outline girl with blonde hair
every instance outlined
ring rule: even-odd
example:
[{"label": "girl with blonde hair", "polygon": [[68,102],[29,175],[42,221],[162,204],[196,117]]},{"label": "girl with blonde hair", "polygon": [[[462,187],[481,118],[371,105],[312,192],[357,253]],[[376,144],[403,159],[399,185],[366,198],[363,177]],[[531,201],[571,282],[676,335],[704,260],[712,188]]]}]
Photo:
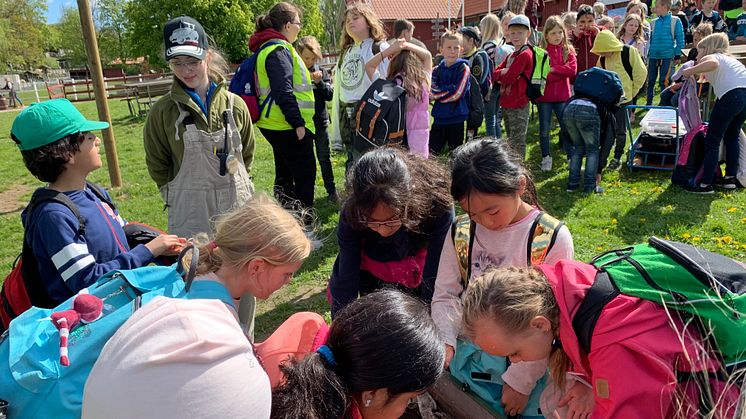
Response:
[{"label": "girl with blonde hair", "polygon": [[[482,43],[481,48],[486,52],[493,63],[493,68],[497,68],[514,50],[512,46],[506,43],[503,32],[501,23],[498,17],[491,13],[489,13],[482,18],[479,26],[482,34]],[[502,114],[499,103],[500,91],[499,86],[494,85],[485,102],[484,114],[486,127],[486,135],[491,137],[502,138],[502,130],[501,126]]]},{"label": "girl with blonde hair", "polygon": [[626,15],[624,20],[616,36],[626,45],[635,47],[639,52],[644,61],[647,61],[647,43],[644,38],[642,21],[639,15],[632,13]]}]

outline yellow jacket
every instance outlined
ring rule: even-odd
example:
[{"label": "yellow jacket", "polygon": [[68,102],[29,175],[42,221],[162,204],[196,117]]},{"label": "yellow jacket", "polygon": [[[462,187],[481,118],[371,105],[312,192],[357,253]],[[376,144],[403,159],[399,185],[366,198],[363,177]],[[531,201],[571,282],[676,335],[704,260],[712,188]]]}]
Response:
[{"label": "yellow jacket", "polygon": [[637,49],[633,47],[629,47],[629,53],[630,63],[632,70],[632,78],[627,72],[622,61],[622,50],[625,46],[613,33],[607,30],[603,30],[598,34],[592,47],[591,52],[602,57],[606,53],[612,53],[609,57],[599,58],[597,66],[617,73],[622,83],[624,92],[623,96],[620,100],[620,104],[625,104],[631,101],[640,90],[645,82],[647,75],[647,69]]}]

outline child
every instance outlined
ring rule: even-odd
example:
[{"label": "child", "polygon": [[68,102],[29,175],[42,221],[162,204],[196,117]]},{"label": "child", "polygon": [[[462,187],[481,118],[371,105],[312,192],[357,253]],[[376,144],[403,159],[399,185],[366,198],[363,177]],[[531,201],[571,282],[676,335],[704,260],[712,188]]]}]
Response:
[{"label": "child", "polygon": [[346,165],[348,172],[353,162],[351,146],[354,134],[355,117],[353,113],[355,107],[374,79],[388,73],[388,60],[383,60],[377,68],[377,76],[373,79],[369,78],[365,70],[365,63],[375,55],[388,47],[385,31],[381,22],[371,7],[366,2],[355,2],[347,7],[344,14],[345,29],[342,34],[340,44],[340,57],[334,79],[334,98],[332,104],[332,120],[339,123],[332,123],[332,140],[335,150],[342,151],[347,148],[348,159]]},{"label": "child", "polygon": [[597,105],[589,99],[578,97],[570,98],[563,111],[562,126],[570,145],[569,177],[566,191],[570,193],[575,192],[582,185],[580,176],[583,156],[586,157],[583,187],[585,193],[603,192],[599,185],[600,180],[597,176],[599,169],[601,134],[601,119]]},{"label": "child", "polygon": [[533,54],[532,49],[528,47],[527,42],[531,30],[528,18],[523,15],[516,15],[511,19],[509,27],[509,36],[516,51],[498,67],[494,70],[493,79],[501,84],[501,103],[505,119],[506,128],[508,135],[507,139],[509,143],[518,154],[524,158],[526,153],[526,136],[530,111],[530,103],[526,91],[528,83],[532,76],[533,66]]},{"label": "child", "polygon": [[[691,22],[691,20],[692,16],[698,12],[696,0],[685,0],[685,5],[683,11],[685,14],[687,19]],[[690,42],[689,38],[686,42]]]},{"label": "child", "polygon": [[[672,76],[673,84],[660,93],[660,106],[671,106],[678,107],[680,90],[683,85],[684,76],[682,76],[683,66]],[[698,25],[693,32],[694,34],[692,46],[687,56],[687,62],[691,62],[696,63],[698,54],[697,46],[703,38],[713,33],[712,26],[710,23],[706,22]],[[701,82],[698,91],[708,92],[709,86],[704,86]]]},{"label": "child", "polygon": [[729,33],[729,39],[743,42],[746,41],[746,0],[744,0],[742,9],[745,10],[735,20],[735,22]]},{"label": "child", "polygon": [[672,0],[671,13],[672,15],[680,20],[682,24],[684,34],[690,33],[691,30],[689,21],[685,13],[681,9],[681,0]]},{"label": "child", "polygon": [[462,38],[459,32],[446,31],[440,38],[440,49],[444,58],[438,66],[433,69],[432,78],[431,98],[435,101],[432,110],[433,122],[430,133],[429,146],[432,153],[439,153],[443,147],[447,143],[450,152],[464,142],[464,124],[469,115],[469,97],[471,73],[467,61],[460,58]]},{"label": "child", "polygon": [[[618,105],[618,109],[615,113],[616,125],[614,157],[608,165],[609,170],[615,170],[619,168],[622,155],[624,154],[627,135],[625,114],[627,106],[633,103],[634,98],[643,86],[647,69],[637,49],[625,45],[609,31],[602,31],[596,38],[592,51],[601,57],[598,66],[607,70],[616,72],[622,82],[624,93]],[[622,57],[622,52],[625,47],[629,50],[629,65],[633,74],[629,74]]]},{"label": "child", "polygon": [[272,398],[272,417],[279,419],[318,418],[397,418],[402,416],[410,401],[427,390],[441,375],[444,363],[444,353],[441,339],[425,305],[415,299],[394,290],[386,290],[371,294],[351,303],[334,318],[323,345],[314,353],[300,361],[292,360],[281,367],[286,379],[283,385],[274,391]]},{"label": "child", "polygon": [[600,30],[606,29],[607,30],[611,31],[612,33],[616,31],[614,19],[608,16],[603,16],[597,20],[596,24]]},{"label": "child", "polygon": [[570,39],[575,49],[577,56],[577,72],[579,73],[596,65],[598,57],[590,51],[594,41],[599,31],[595,24],[594,15],[591,6],[587,5],[581,5],[578,9],[576,20],[577,24]]},{"label": "child", "polygon": [[[606,304],[592,331],[590,353],[584,352],[574,329],[573,318],[596,278],[597,268],[587,264],[571,261],[561,261],[532,268],[506,268],[492,270],[471,282],[463,297],[463,322],[465,333],[489,354],[509,357],[513,363],[549,358],[551,376],[560,388],[566,390],[565,398],[570,408],[577,404],[596,404],[591,418],[656,418],[733,417],[738,395],[732,388],[723,391],[714,383],[712,397],[718,401],[717,412],[699,411],[700,401],[691,382],[678,382],[682,371],[701,371],[713,378],[718,373],[716,361],[702,351],[696,335],[654,302],[620,294]],[[589,383],[595,391],[591,390],[578,379]]]},{"label": "child", "polygon": [[30,301],[35,306],[53,308],[92,284],[102,275],[114,269],[132,269],[148,265],[159,255],[177,255],[185,241],[174,235],[161,235],[147,244],[130,249],[123,228],[126,223],[114,208],[100,200],[95,192],[86,185],[87,175],[102,166],[99,148],[101,141],[92,131],[109,128],[109,123],[89,121],[66,99],[56,99],[30,105],[16,117],[12,124],[11,137],[20,150],[27,169],[40,180],[48,183],[44,188],[63,193],[75,205],[86,222],[85,229],[81,235],[78,219],[69,208],[59,202],[45,201],[34,207],[33,212],[23,211],[22,220],[25,227],[27,244],[31,247],[38,265],[31,268],[37,271],[42,284],[33,284],[45,301]]},{"label": "child", "polygon": [[[462,36],[462,45],[464,53],[464,59],[468,60],[469,65],[472,75],[478,84],[481,96],[482,104],[488,101],[492,84],[492,73],[494,69],[493,64],[488,55],[483,49],[479,48],[481,44],[481,38],[479,28],[471,26],[466,26],[459,29]],[[467,139],[473,139],[482,123],[482,118],[477,118],[478,123],[472,122],[470,117],[467,123]]]},{"label": "child", "polygon": [[[492,64],[492,68],[499,66],[514,50],[513,45],[506,44],[502,31],[500,21],[496,15],[489,13],[480,21],[480,28],[482,35],[482,48],[487,54]],[[499,103],[500,92],[499,85],[493,82],[488,96],[485,100],[485,108],[484,115],[486,127],[486,135],[491,137],[502,138],[502,112]]]},{"label": "child", "polygon": [[369,77],[373,77],[379,64],[385,59],[389,60],[387,79],[392,80],[397,80],[407,92],[406,111],[406,140],[408,149],[413,153],[427,158],[429,154],[429,109],[430,79],[432,71],[432,56],[427,49],[420,47],[401,38],[395,41],[384,51],[373,56],[368,62],[365,67]]},{"label": "child", "polygon": [[690,27],[693,28],[704,22],[708,22],[712,24],[714,32],[727,32],[727,26],[725,22],[718,12],[719,11],[714,10],[717,0],[703,0],[702,5],[702,9],[693,15],[690,20]]},{"label": "child", "polygon": [[504,38],[503,39],[504,43],[509,44],[507,45],[512,45],[511,41],[509,38],[509,28],[510,22],[515,15],[516,14],[510,11],[505,11],[502,15],[501,21],[500,21],[502,33]]},{"label": "child", "polygon": [[[713,180],[715,185],[727,189],[733,189],[737,187],[735,176],[739,169],[739,138],[746,116],[746,67],[728,53],[729,43],[726,34],[718,33],[707,36],[698,43],[699,56],[698,64],[683,71],[684,78],[703,73],[713,89],[717,100],[712,110],[705,139],[705,151],[702,176],[699,184],[692,187],[690,191],[696,193],[709,194],[713,193]],[[720,143],[725,144],[726,158],[725,177],[714,179],[715,173],[719,166]]]},{"label": "child", "polygon": [[546,49],[549,56],[550,71],[547,77],[544,95],[537,100],[540,128],[540,144],[542,156],[541,170],[547,172],[552,170],[552,158],[550,150],[550,132],[552,111],[560,122],[564,105],[571,95],[570,78],[575,77],[577,65],[574,49],[567,38],[565,29],[559,16],[550,16],[544,24],[541,46]]},{"label": "child", "polygon": [[[648,50],[647,105],[652,105],[656,80],[658,80],[661,92],[667,87],[674,65],[681,55],[681,50],[684,46],[684,38],[683,27],[680,21],[672,16],[670,12],[671,0],[658,0],[655,6],[655,11],[658,17],[651,24],[651,37]],[[672,19],[676,19],[674,32],[671,29],[672,25]],[[628,97],[632,99],[634,95]]]},{"label": "child", "polygon": [[642,22],[638,14],[627,14],[617,34],[618,39],[622,41],[626,45],[635,47],[644,61],[647,59],[647,44],[644,39]]},{"label": "child", "polygon": [[567,39],[571,39],[571,37],[574,32],[575,28],[577,24],[577,13],[573,11],[567,11],[562,13],[561,17],[566,33]]},{"label": "child", "polygon": [[192,239],[199,250],[197,273],[189,293],[196,298],[174,299],[157,296],[140,308],[116,331],[92,368],[85,387],[82,418],[116,417],[127,418],[241,417],[250,412],[252,418],[269,418],[271,403],[270,382],[249,341],[239,326],[234,300],[248,292],[263,300],[288,283],[311,251],[311,245],[299,220],[269,198],[260,195],[252,198],[243,205],[221,216],[216,223],[214,239],[210,240],[204,232]]},{"label": "child", "polygon": [[338,229],[339,252],[334,264],[329,286],[333,317],[345,306],[361,295],[365,295],[385,286],[395,286],[404,291],[418,296],[428,304],[432,297],[438,261],[445,237],[454,219],[452,202],[448,193],[449,182],[447,173],[440,164],[390,147],[382,147],[364,154],[354,167],[347,180],[347,199],[342,208]]},{"label": "child", "polygon": [[602,17],[606,16],[606,9],[605,4],[600,2],[597,2],[592,5],[595,20],[597,25],[601,26],[603,25],[599,22]]},{"label": "child", "polygon": [[[484,138],[472,141],[459,148],[454,154],[451,169],[452,175],[451,194],[474,223],[473,244],[469,257],[471,264],[463,274],[470,278],[476,277],[489,267],[513,266],[524,267],[528,265],[526,250],[533,223],[540,213],[535,188],[530,173],[523,165],[523,161],[504,141]],[[446,236],[441,254],[432,306],[432,316],[446,343],[446,360],[448,365],[454,355],[460,328],[459,320],[461,308],[460,296],[464,290],[461,267],[452,237],[453,233]],[[506,384],[503,388],[502,400],[505,404],[505,413],[514,415],[521,413],[536,382],[545,373],[546,365],[541,362],[512,364],[502,376]],[[573,257],[573,241],[567,226],[562,226],[556,232],[554,245],[545,252],[546,261],[552,261]]]},{"label": "child", "polygon": [[322,57],[320,45],[314,36],[307,36],[298,40],[296,47],[310,73],[313,80],[314,88],[315,107],[314,122],[316,131],[314,140],[315,144],[316,155],[321,169],[324,186],[327,192],[327,199],[333,203],[338,203],[338,199],[330,157],[329,138],[327,131],[329,121],[326,102],[333,99],[333,92],[328,74],[316,64]]},{"label": "child", "polygon": [[640,18],[642,22],[643,28],[643,36],[645,41],[649,46],[650,38],[650,30],[651,32],[650,24],[646,18],[647,14],[646,12],[647,8],[645,3],[644,3],[639,0],[632,0],[627,4],[626,11],[626,15],[633,14],[637,14]]}]

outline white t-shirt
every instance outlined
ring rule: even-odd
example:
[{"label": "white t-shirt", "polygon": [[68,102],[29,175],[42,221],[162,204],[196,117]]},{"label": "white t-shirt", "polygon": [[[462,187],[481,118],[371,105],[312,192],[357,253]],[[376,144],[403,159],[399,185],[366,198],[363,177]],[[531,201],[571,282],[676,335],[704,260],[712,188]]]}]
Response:
[{"label": "white t-shirt", "polygon": [[717,53],[711,55],[719,64],[717,69],[710,72],[705,73],[705,77],[712,85],[715,94],[718,100],[731,90],[738,88],[746,87],[746,67],[733,57],[725,54]]},{"label": "white t-shirt", "polygon": [[198,299],[192,300],[156,297],[133,314],[106,344],[85,385],[82,418],[162,419],[201,418],[269,418],[271,407],[271,390],[268,377],[257,360],[250,344],[240,328],[235,311],[219,300]]},{"label": "white t-shirt", "polygon": [[[343,60],[336,73],[335,77],[339,78],[339,100],[344,103],[350,103],[357,102],[361,98],[372,82],[378,78],[387,76],[388,70],[389,60],[385,59],[378,65],[376,73],[372,79],[367,77],[365,70],[365,65],[373,56],[373,45],[374,41],[371,37],[361,43],[351,46],[344,54]],[[390,46],[385,41],[381,41],[379,45],[381,52]]]}]

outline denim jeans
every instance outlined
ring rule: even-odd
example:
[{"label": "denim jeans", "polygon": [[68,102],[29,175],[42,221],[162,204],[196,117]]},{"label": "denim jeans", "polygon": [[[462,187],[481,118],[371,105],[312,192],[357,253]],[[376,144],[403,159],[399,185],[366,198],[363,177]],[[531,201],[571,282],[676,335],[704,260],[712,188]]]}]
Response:
[{"label": "denim jeans", "polygon": [[724,140],[726,153],[726,176],[735,176],[739,168],[739,139],[740,131],[746,119],[746,87],[731,90],[717,100],[712,110],[707,131],[704,142],[705,152],[703,163],[703,173],[700,183],[708,185],[712,184],[715,171],[718,165],[720,145]]},{"label": "denim jeans", "polygon": [[499,85],[495,85],[490,95],[490,100],[484,103],[484,115],[486,127],[486,135],[489,137],[493,137],[498,138],[502,137],[502,130],[501,125],[502,113],[499,104],[499,100],[500,94],[499,89]]},{"label": "denim jeans", "polygon": [[537,102],[539,121],[539,133],[540,145],[542,157],[550,156],[550,140],[551,118],[553,111],[558,121],[562,121],[562,113],[566,102]]},{"label": "denim jeans", "polygon": [[661,91],[660,96],[659,106],[669,106],[678,107],[679,98],[681,90],[673,91],[668,88],[664,89],[666,90]]},{"label": "denim jeans", "polygon": [[595,107],[580,105],[573,102],[565,107],[563,114],[563,125],[573,146],[569,167],[569,176],[567,189],[574,190],[580,186],[580,171],[584,154],[586,158],[584,181],[584,191],[589,192],[595,190],[595,181],[599,162],[600,126],[600,119],[598,111]]},{"label": "denim jeans", "polygon": [[656,59],[650,58],[648,65],[648,75],[647,100],[646,104],[651,105],[653,100],[655,84],[657,77],[659,84],[661,92],[666,88],[669,83],[669,79],[672,74],[673,67],[671,58],[663,59]]}]

